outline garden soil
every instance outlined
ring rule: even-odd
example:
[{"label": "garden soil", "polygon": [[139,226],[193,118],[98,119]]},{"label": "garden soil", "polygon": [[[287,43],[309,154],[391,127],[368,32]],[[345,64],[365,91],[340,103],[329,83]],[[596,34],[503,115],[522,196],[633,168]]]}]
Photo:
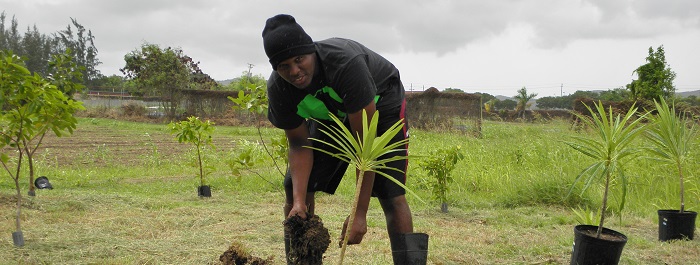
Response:
[{"label": "garden soil", "polygon": [[223,265],[268,265],[273,264],[273,257],[268,257],[267,259],[263,259],[256,257],[252,256],[239,244],[234,242],[219,258]]},{"label": "garden soil", "polygon": [[315,265],[323,263],[323,255],[330,244],[330,235],[328,231],[324,226],[320,218],[316,215],[310,216],[306,221],[297,215],[287,218],[284,223],[285,234],[290,235],[290,246],[289,257],[292,263],[298,265]]}]

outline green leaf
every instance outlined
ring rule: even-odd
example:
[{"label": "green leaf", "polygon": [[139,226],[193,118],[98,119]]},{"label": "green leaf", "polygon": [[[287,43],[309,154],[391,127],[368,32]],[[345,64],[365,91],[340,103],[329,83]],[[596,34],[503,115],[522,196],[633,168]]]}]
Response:
[{"label": "green leaf", "polygon": [[358,170],[363,171],[375,172],[380,176],[388,178],[421,201],[424,201],[407,187],[379,170],[395,170],[399,172],[403,172],[401,170],[384,166],[387,162],[406,159],[409,157],[403,156],[396,156],[385,159],[378,158],[389,153],[404,150],[396,147],[405,146],[408,142],[408,138],[389,145],[390,140],[403,129],[403,121],[401,120],[392,125],[387,131],[380,135],[377,135],[377,130],[379,118],[379,111],[375,112],[371,120],[368,120],[367,113],[363,110],[363,135],[354,135],[344,124],[341,120],[334,115],[330,114],[331,119],[335,125],[331,126],[321,122],[322,128],[319,130],[330,138],[330,142],[314,138],[309,139],[329,146],[337,152],[330,151],[311,146],[305,146],[305,147],[328,154],[352,165]]}]

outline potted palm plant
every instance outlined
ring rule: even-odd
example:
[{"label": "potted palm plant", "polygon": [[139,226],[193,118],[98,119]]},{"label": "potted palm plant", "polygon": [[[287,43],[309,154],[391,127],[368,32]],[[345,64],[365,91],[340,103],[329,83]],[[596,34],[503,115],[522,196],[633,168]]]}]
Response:
[{"label": "potted palm plant", "polygon": [[[580,136],[573,137],[573,141],[565,142],[569,146],[594,160],[592,164],[587,167],[575,178],[574,185],[580,182],[584,182],[583,193],[593,184],[602,181],[603,185],[602,204],[600,209],[599,222],[597,226],[591,225],[577,225],[574,229],[575,236],[571,264],[617,264],[628,238],[623,234],[604,227],[605,214],[608,204],[608,196],[613,182],[620,185],[613,186],[621,189],[621,197],[619,209],[623,210],[627,189],[626,191],[627,178],[624,173],[623,168],[625,162],[637,155],[636,149],[631,146],[632,141],[643,131],[644,127],[640,122],[646,114],[636,118],[637,108],[633,105],[622,118],[618,113],[615,117],[611,106],[607,113],[601,102],[597,102],[594,109],[584,104],[590,113],[591,118],[579,113],[573,113],[590,128],[593,129],[595,137],[591,138]],[[573,191],[573,186],[569,193]]]},{"label": "potted palm plant", "polygon": [[695,124],[684,114],[676,115],[675,103],[669,106],[665,100],[661,97],[660,102],[655,101],[656,114],[648,117],[652,126],[647,132],[646,137],[650,140],[650,145],[647,149],[657,160],[673,165],[677,169],[680,192],[680,204],[679,209],[670,209],[658,210],[659,224],[659,240],[664,241],[675,239],[687,239],[692,240],[694,234],[697,212],[685,210],[684,189],[684,177],[683,166],[688,159],[688,153],[692,148],[692,144],[695,138],[696,130]]}]

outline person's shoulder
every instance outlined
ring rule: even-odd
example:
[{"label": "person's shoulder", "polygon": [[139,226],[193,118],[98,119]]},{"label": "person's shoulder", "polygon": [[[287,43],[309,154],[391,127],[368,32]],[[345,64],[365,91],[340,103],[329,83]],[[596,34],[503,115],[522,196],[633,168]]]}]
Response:
[{"label": "person's shoulder", "polygon": [[266,84],[267,88],[268,94],[276,94],[283,93],[287,91],[294,91],[290,89],[287,87],[291,85],[283,79],[276,71],[273,71],[268,79]]},{"label": "person's shoulder", "polygon": [[345,47],[349,45],[353,46],[358,45],[362,45],[358,42],[350,39],[337,37],[332,37],[334,38],[330,38],[315,42],[317,46],[324,47]]},{"label": "person's shoulder", "polygon": [[358,56],[366,54],[367,52],[363,45],[353,40],[342,38],[331,38],[316,42],[317,49],[317,53],[320,57],[321,61],[326,62],[344,63]]}]

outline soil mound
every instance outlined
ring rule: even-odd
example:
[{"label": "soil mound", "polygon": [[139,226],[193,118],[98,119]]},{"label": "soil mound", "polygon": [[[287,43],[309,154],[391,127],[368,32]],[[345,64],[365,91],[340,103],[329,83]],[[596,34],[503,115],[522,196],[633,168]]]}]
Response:
[{"label": "soil mound", "polygon": [[251,256],[240,244],[234,242],[219,258],[223,265],[242,265],[246,264],[251,265],[268,265],[273,264],[273,260],[271,256],[264,260],[260,258]]},{"label": "soil mound", "polygon": [[285,234],[290,235],[290,243],[289,260],[296,265],[315,265],[323,263],[323,255],[330,244],[330,235],[328,231],[324,226],[320,218],[316,215],[310,216],[306,221],[297,215],[289,218],[284,221]]}]

